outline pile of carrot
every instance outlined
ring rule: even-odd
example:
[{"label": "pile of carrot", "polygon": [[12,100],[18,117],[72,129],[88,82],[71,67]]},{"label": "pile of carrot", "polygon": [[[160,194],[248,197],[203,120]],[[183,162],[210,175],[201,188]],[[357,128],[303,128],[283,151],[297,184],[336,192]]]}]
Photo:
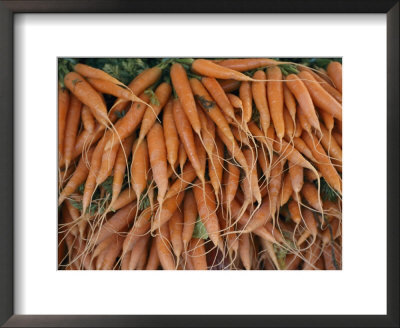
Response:
[{"label": "pile of carrot", "polygon": [[188,59],[170,58],[143,70],[127,85],[103,70],[81,63],[74,64],[63,78],[58,90],[58,138],[59,174],[58,261],[59,269],[80,270],[341,270],[342,144],[342,67],[339,61],[332,61],[324,68],[268,58],[216,59]]}]

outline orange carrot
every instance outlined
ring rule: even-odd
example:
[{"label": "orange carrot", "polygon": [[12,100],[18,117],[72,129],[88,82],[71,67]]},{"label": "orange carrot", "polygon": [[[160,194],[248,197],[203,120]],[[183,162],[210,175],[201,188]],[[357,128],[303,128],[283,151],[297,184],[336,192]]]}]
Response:
[{"label": "orange carrot", "polygon": [[313,127],[319,130],[319,123],[313,103],[310,95],[306,87],[302,81],[297,75],[293,74],[289,74],[286,78],[286,83],[289,89],[293,94],[304,112],[305,117],[306,116],[307,120],[311,125]]},{"label": "orange carrot", "polygon": [[216,213],[216,205],[214,195],[212,188],[208,183],[204,184],[204,188],[198,186],[199,181],[197,179],[193,189],[194,193],[199,214],[200,218],[206,229],[210,239],[214,244],[215,246],[219,247],[222,252],[224,248],[222,240],[220,234],[220,229],[218,219]]},{"label": "orange carrot", "polygon": [[327,72],[329,76],[333,82],[336,88],[341,92],[342,92],[342,65],[338,62],[332,61],[327,67]]},{"label": "orange carrot", "polygon": [[283,112],[284,124],[285,136],[290,140],[294,137],[295,129],[293,121],[287,108],[285,106]]},{"label": "orange carrot", "polygon": [[216,102],[217,104],[221,109],[229,118],[234,119],[234,110],[224,90],[215,78],[205,77],[203,77],[201,81]]},{"label": "orange carrot", "polygon": [[292,194],[293,190],[291,182],[291,178],[288,172],[283,179],[283,184],[281,189],[280,198],[280,206],[282,206],[286,204],[289,200]]},{"label": "orange carrot", "polygon": [[174,88],[185,113],[192,127],[196,134],[200,134],[201,127],[195,103],[194,98],[188,78],[185,70],[182,65],[178,63],[174,63],[171,67],[170,72],[171,80]]},{"label": "orange carrot", "polygon": [[167,164],[167,158],[165,142],[162,126],[158,123],[154,123],[147,136],[148,144],[149,157],[154,179],[158,188],[158,194],[157,198],[160,204],[162,203],[168,187]]},{"label": "orange carrot", "polygon": [[139,238],[133,247],[131,253],[132,251],[131,255],[128,268],[129,270],[133,270],[137,269],[140,259],[143,253],[146,253],[149,240],[149,237],[150,236],[146,235]]},{"label": "orange carrot", "polygon": [[148,147],[146,139],[138,146],[138,140],[133,144],[132,149],[134,153],[132,157],[132,162],[130,170],[131,171],[132,187],[136,195],[137,199],[138,199],[147,186],[147,179],[149,167],[149,162]]},{"label": "orange carrot", "polygon": [[332,135],[333,137],[341,148],[342,146],[342,135],[339,133],[334,131],[333,133],[332,131]]},{"label": "orange carrot", "polygon": [[339,102],[338,102],[319,84],[309,72],[303,71],[298,75],[306,86],[313,102],[317,107],[331,114],[336,118],[340,120],[342,119],[342,107]]},{"label": "orange carrot", "polygon": [[124,190],[123,190],[113,204],[111,209],[114,211],[116,211],[128,204],[136,200],[136,194],[130,189],[132,188],[128,188]]},{"label": "orange carrot", "polygon": [[100,123],[105,126],[109,126],[109,119],[107,115],[107,109],[104,103],[102,97],[98,93],[82,76],[75,72],[70,72],[65,76],[64,81],[65,85],[81,102],[89,107],[93,115],[96,119]]},{"label": "orange carrot", "polygon": [[81,157],[75,170],[73,174],[64,188],[60,194],[59,199],[59,205],[79,187],[86,179],[88,175],[89,171],[88,164],[91,160],[93,152],[93,148],[91,148],[85,157]]},{"label": "orange carrot", "polygon": [[274,159],[272,163],[272,166],[270,180],[268,190],[269,188],[269,197],[271,209],[271,215],[274,216],[278,207],[278,199],[279,193],[281,189],[282,183],[282,175],[283,167],[281,161],[279,161],[275,154]]},{"label": "orange carrot", "polygon": [[178,211],[175,211],[171,218],[168,222],[169,226],[170,236],[173,251],[177,258],[178,259],[179,259],[182,253],[183,249],[182,234],[183,228],[183,215],[181,211],[177,210]]},{"label": "orange carrot", "polygon": [[123,254],[127,254],[134,246],[137,241],[148,232],[150,227],[151,223],[150,221],[153,213],[150,207],[148,207],[142,211],[139,216],[135,221],[134,224],[128,233],[124,241],[122,249],[123,249]]},{"label": "orange carrot", "polygon": [[75,142],[79,126],[82,103],[73,95],[72,95],[68,112],[65,126],[64,139],[64,148],[63,146],[64,154],[64,159],[67,168],[71,161],[73,154]]},{"label": "orange carrot", "polygon": [[[142,72],[131,81],[128,87],[135,95],[140,95],[149,87],[155,83],[159,80],[162,74],[162,69],[156,66],[151,68],[147,69]],[[129,101],[125,101],[121,98],[118,98],[113,106],[115,110],[120,112],[125,108]],[[142,99],[144,102],[149,103],[143,99]]]},{"label": "orange carrot", "polygon": [[259,187],[258,182],[257,167],[255,157],[254,150],[249,150],[251,149],[247,148],[243,150],[243,153],[246,159],[248,166],[250,170],[249,174],[245,179],[249,178],[248,179],[250,183],[252,196],[256,199],[259,204],[261,203],[261,196]]},{"label": "orange carrot", "polygon": [[79,63],[75,65],[74,66],[74,71],[87,78],[93,78],[105,80],[117,84],[122,84],[119,80],[113,77],[102,70],[80,63]]},{"label": "orange carrot", "polygon": [[250,237],[249,233],[241,233],[239,237],[239,253],[241,261],[243,265],[246,270],[250,270],[251,268],[252,263],[251,258],[251,254],[250,250],[251,248]]},{"label": "orange carrot", "polygon": [[251,118],[252,114],[252,101],[253,97],[252,92],[251,85],[250,83],[245,81],[241,83],[241,85],[239,89],[239,93],[240,99],[242,103],[243,117],[242,115],[244,122],[249,122]]},{"label": "orange carrot", "polygon": [[184,192],[182,191],[174,197],[166,199],[155,215],[154,221],[152,222],[151,231],[153,232],[160,228],[162,225],[169,221],[173,214],[180,205],[182,202],[184,196]]},{"label": "orange carrot", "polygon": [[190,81],[190,85],[192,89],[194,96],[199,103],[201,107],[205,110],[207,114],[221,130],[226,136],[230,140],[235,140],[230,129],[228,123],[225,118],[220,109],[213,100],[199,80],[192,78]]},{"label": "orange carrot", "polygon": [[196,173],[193,167],[190,162],[189,162],[185,164],[185,165],[180,176],[174,182],[170,187],[165,197],[167,199],[175,196],[179,193],[185,190],[190,183],[196,178]]},{"label": "orange carrot", "polygon": [[197,216],[198,215],[196,201],[192,190],[188,190],[185,194],[183,205],[183,217],[184,221],[183,225],[182,238],[184,249],[186,250],[189,242],[192,237],[195,224]]},{"label": "orange carrot", "polygon": [[253,81],[253,79],[239,72],[212,62],[212,61],[204,59],[196,59],[192,64],[192,70],[196,73],[203,76],[212,77],[220,79],[232,79],[242,81]]},{"label": "orange carrot", "polygon": [[318,191],[314,184],[313,184],[309,182],[305,182],[301,190],[301,194],[310,206],[320,212],[322,212],[322,205],[321,200],[318,194]]},{"label": "orange carrot", "polygon": [[179,164],[181,171],[182,171],[187,159],[187,155],[185,149],[185,148],[182,142],[180,142],[179,147],[178,154]]},{"label": "orange carrot", "polygon": [[286,80],[283,84],[283,92],[285,105],[288,110],[291,117],[293,121],[293,123],[296,123],[295,117],[296,115],[296,101],[293,95],[287,86],[287,83]]},{"label": "orange carrot", "polygon": [[197,175],[202,182],[204,181],[204,172],[202,172],[194,141],[194,137],[192,128],[186,116],[178,99],[174,99],[173,110],[174,118],[176,126],[180,139],[184,146],[185,151],[197,174]]},{"label": "orange carrot", "polygon": [[66,124],[66,120],[69,107],[70,97],[69,93],[67,89],[63,88],[59,85],[58,88],[58,148],[59,156],[62,157],[64,153],[64,133]]},{"label": "orange carrot", "polygon": [[191,261],[193,265],[193,269],[196,270],[207,270],[206,251],[204,245],[204,240],[200,238],[192,238],[189,244],[189,256],[191,257]]},{"label": "orange carrot", "polygon": [[139,144],[143,140],[157,119],[157,117],[167,102],[171,94],[172,89],[169,83],[164,82],[157,87],[155,95],[157,97],[158,103],[152,104],[152,108],[148,107],[147,108],[142,119],[141,126],[139,134]]},{"label": "orange carrot", "polygon": [[[267,91],[265,82],[252,82],[252,92],[255,104],[260,116],[260,122],[262,130],[266,133],[270,124],[270,112],[267,99]],[[254,72],[253,79],[266,80],[266,74],[261,70]]]},{"label": "orange carrot", "polygon": [[82,108],[81,113],[81,117],[84,128],[86,130],[90,133],[93,133],[95,129],[95,124],[96,124],[93,116],[89,108],[85,105]]},{"label": "orange carrot", "polygon": [[285,128],[283,116],[283,105],[284,101],[282,77],[282,72],[278,66],[272,66],[267,69],[267,77],[268,81],[267,84],[268,104],[269,102],[271,116],[275,130],[279,140],[282,140],[285,132]]},{"label": "orange carrot", "polygon": [[292,187],[292,188],[295,193],[299,193],[301,189],[303,187],[304,179],[303,174],[304,168],[299,165],[297,165],[291,162],[289,162],[289,174]]},{"label": "orange carrot", "polygon": [[215,141],[216,143],[216,147],[213,151],[211,157],[208,158],[208,163],[210,180],[214,190],[216,197],[218,198],[218,194],[221,186],[223,171],[223,165],[224,147],[222,142],[218,137]]},{"label": "orange carrot", "polygon": [[272,213],[270,205],[271,201],[268,195],[262,200],[262,203],[260,207],[256,210],[254,214],[250,219],[248,223],[245,227],[244,232],[248,233],[252,232],[260,227],[264,226],[271,218]]},{"label": "orange carrot", "polygon": [[237,71],[242,72],[259,68],[272,65],[276,65],[281,63],[277,61],[272,59],[266,58],[246,58],[244,59],[228,59],[218,62],[218,65],[224,66]]},{"label": "orange carrot", "polygon": [[338,160],[341,164],[342,160],[342,150],[334,138],[331,138],[329,132],[325,127],[325,126],[321,125],[321,133],[317,133],[317,137],[321,140],[321,143],[328,154],[328,155],[333,157],[333,159]]},{"label": "orange carrot", "polygon": [[166,142],[167,156],[168,162],[173,168],[178,158],[178,151],[180,143],[174,120],[173,113],[173,102],[171,98],[166,105],[163,112],[163,127],[165,142]]},{"label": "orange carrot", "polygon": [[163,224],[160,228],[160,230],[157,234],[155,238],[157,250],[157,252],[161,265],[162,266],[164,270],[173,270],[175,269],[175,265],[174,260],[171,249],[170,248],[170,242],[169,229],[168,224]]},{"label": "orange carrot", "polygon": [[302,217],[300,210],[299,204],[294,200],[290,200],[288,204],[288,207],[291,219],[297,224],[300,224]]},{"label": "orange carrot", "polygon": [[126,169],[126,162],[131,152],[134,138],[131,136],[124,140],[122,145],[118,151],[117,156],[114,167],[114,174],[112,188],[112,195],[111,206],[115,202],[119,195],[121,191]]},{"label": "orange carrot", "polygon": [[146,266],[146,270],[157,270],[160,263],[157,251],[156,243],[155,239],[153,239],[151,244],[150,251],[148,259]]},{"label": "orange carrot", "polygon": [[97,233],[93,241],[94,245],[97,245],[110,236],[115,233],[120,231],[126,227],[131,223],[135,216],[136,212],[136,203],[134,202],[127,205],[118,211],[104,224],[101,227]]},{"label": "orange carrot", "polygon": [[232,80],[218,80],[218,82],[222,88],[225,92],[232,92],[236,90],[240,87],[240,81]]}]

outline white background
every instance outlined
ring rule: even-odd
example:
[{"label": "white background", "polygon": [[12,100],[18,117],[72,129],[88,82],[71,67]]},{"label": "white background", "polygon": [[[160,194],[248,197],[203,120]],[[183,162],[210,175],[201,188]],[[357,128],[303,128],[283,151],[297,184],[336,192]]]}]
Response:
[{"label": "white background", "polygon": [[[15,16],[15,180],[15,197],[18,201],[15,210],[15,314],[386,314],[386,19],[384,15],[154,15],[56,15],[20,14]],[[232,57],[249,56],[272,57],[330,57],[343,56],[344,157],[343,268],[341,272],[264,271],[242,272],[168,272],[164,271],[140,272],[77,272],[56,270],[57,165],[56,102],[57,56],[74,57],[144,57],[193,56]]]}]

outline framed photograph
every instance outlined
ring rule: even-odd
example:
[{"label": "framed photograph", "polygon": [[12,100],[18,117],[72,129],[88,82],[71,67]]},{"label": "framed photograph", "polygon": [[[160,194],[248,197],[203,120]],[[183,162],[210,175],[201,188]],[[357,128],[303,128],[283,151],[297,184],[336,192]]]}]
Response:
[{"label": "framed photograph", "polygon": [[2,215],[0,221],[0,322],[4,327],[55,326],[275,326],[289,327],[360,326],[399,326],[398,252],[399,110],[399,33],[399,1],[306,2],[288,1],[262,3],[249,1],[187,3],[122,1],[0,1],[0,58],[4,68],[0,77],[1,113],[0,140],[4,155],[0,157]]}]

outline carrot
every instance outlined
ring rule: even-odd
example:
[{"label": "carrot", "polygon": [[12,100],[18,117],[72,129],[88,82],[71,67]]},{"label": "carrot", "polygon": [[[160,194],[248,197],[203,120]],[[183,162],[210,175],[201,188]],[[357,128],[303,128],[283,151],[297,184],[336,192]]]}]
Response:
[{"label": "carrot", "polygon": [[[151,68],[147,69],[142,72],[132,80],[128,86],[132,93],[136,95],[140,95],[149,87],[158,81],[161,77],[162,73],[162,69],[156,66]],[[123,100],[122,98],[118,98],[113,106],[116,111],[122,111],[128,103],[130,101]],[[147,103],[149,102],[142,99],[142,100]]]},{"label": "carrot", "polygon": [[300,257],[295,254],[288,254],[285,259],[285,269],[288,270],[297,270],[299,266],[302,261],[301,257]]},{"label": "carrot", "polygon": [[218,137],[215,141],[216,143],[216,147],[212,153],[211,157],[208,158],[208,163],[210,180],[214,190],[217,200],[218,198],[219,191],[221,186],[223,171],[223,162],[224,150],[224,146],[221,140]]},{"label": "carrot", "polygon": [[85,157],[81,157],[75,170],[73,174],[68,182],[62,191],[59,196],[59,205],[79,187],[86,179],[88,175],[89,171],[88,164],[91,160],[93,152],[93,148],[91,148]]},{"label": "carrot", "polygon": [[303,71],[298,75],[306,86],[313,102],[317,107],[333,115],[336,119],[342,120],[342,107],[339,102],[338,102],[319,84],[309,72]]},{"label": "carrot", "polygon": [[274,145],[274,149],[275,151],[280,153],[283,157],[288,159],[290,161],[305,168],[307,168],[311,170],[315,170],[313,166],[300,154],[300,152],[291,145],[286,142],[286,141],[282,140],[282,145],[281,149],[277,148],[280,146],[277,144]]},{"label": "carrot", "polygon": [[142,254],[146,253],[149,240],[149,237],[150,236],[146,235],[139,238],[133,247],[131,253],[131,255],[128,268],[129,270],[133,270],[137,269],[137,267],[141,258]]},{"label": "carrot", "polygon": [[293,94],[298,102],[303,111],[306,118],[310,125],[319,131],[319,123],[318,118],[316,114],[315,108],[310,95],[305,85],[301,79],[298,76],[293,74],[289,74],[286,78],[286,83],[289,89]]},{"label": "carrot", "polygon": [[213,77],[219,79],[232,79],[242,81],[253,81],[253,79],[239,72],[212,62],[212,61],[204,59],[196,59],[192,64],[191,69],[197,74],[209,77]]},{"label": "carrot", "polygon": [[217,129],[217,133],[222,142],[226,145],[227,149],[229,152],[235,159],[240,165],[245,172],[246,173],[250,172],[249,171],[249,170],[246,159],[237,144],[235,140],[232,143],[218,127]]},{"label": "carrot", "polygon": [[251,268],[252,262],[250,249],[251,249],[250,237],[249,233],[241,233],[239,237],[239,253],[241,261],[243,265],[246,270],[250,270]]},{"label": "carrot", "polygon": [[284,102],[286,107],[294,124],[296,123],[295,117],[296,115],[296,101],[293,95],[287,86],[287,82],[285,80],[283,84],[283,88]]},{"label": "carrot", "polygon": [[267,68],[267,78],[268,80],[267,84],[268,104],[269,102],[271,116],[275,130],[279,140],[282,140],[285,132],[285,128],[283,114],[284,95],[283,94],[282,72],[278,66],[272,66]]},{"label": "carrot", "polygon": [[333,115],[328,113],[324,111],[319,111],[321,118],[325,125],[328,130],[330,136],[334,126],[334,119]]},{"label": "carrot", "polygon": [[[124,139],[128,136],[132,134],[139,125],[140,124],[147,106],[143,103],[139,102],[134,102],[130,107],[127,113],[115,124],[114,129],[115,127],[115,132],[112,137],[110,137],[105,147],[105,151],[111,149],[114,145],[119,143],[119,141]],[[140,97],[141,100],[146,103],[150,102],[150,97],[145,94],[141,94]]]},{"label": "carrot", "polygon": [[[342,94],[336,89],[328,82],[323,78],[312,70],[310,68],[302,66],[303,67],[299,67],[300,71],[306,71],[311,74],[318,83],[333,97],[341,104],[342,102]],[[327,75],[326,71],[325,73],[321,72],[322,76],[327,76]]]},{"label": "carrot", "polygon": [[189,256],[191,257],[191,261],[193,265],[193,269],[196,270],[207,270],[206,251],[204,245],[204,240],[200,238],[193,238],[190,240],[189,247]]},{"label": "carrot", "polygon": [[295,127],[293,121],[287,108],[285,106],[283,112],[284,126],[285,136],[290,140],[294,137],[295,129]]},{"label": "carrot", "polygon": [[166,199],[158,210],[152,223],[151,230],[153,232],[160,228],[162,225],[169,221],[173,214],[180,205],[182,202],[184,196],[184,192],[182,191],[174,197]]},{"label": "carrot", "polygon": [[149,157],[154,179],[158,188],[158,194],[157,198],[160,204],[162,203],[168,187],[167,164],[167,158],[165,142],[162,126],[158,123],[154,123],[147,136],[148,144]]},{"label": "carrot", "polygon": [[192,190],[188,190],[185,194],[183,205],[183,221],[184,219],[182,234],[182,240],[185,251],[189,242],[192,237],[195,224],[197,216],[198,215],[196,201]]},{"label": "carrot", "polygon": [[178,151],[180,143],[174,120],[173,113],[173,101],[171,98],[166,105],[163,112],[163,127],[165,142],[166,142],[167,156],[168,162],[173,168],[178,158]]},{"label": "carrot", "polygon": [[300,121],[298,115],[296,116],[295,125],[295,131],[294,136],[296,137],[300,137],[302,133],[302,127],[300,123]]},{"label": "carrot", "polygon": [[299,204],[294,200],[290,200],[288,204],[288,207],[291,219],[294,222],[298,225],[301,221],[302,220],[302,216],[300,210]]},{"label": "carrot", "polygon": [[142,254],[136,267],[136,270],[145,270],[145,268],[147,261],[148,254],[147,246]]},{"label": "carrot", "polygon": [[71,97],[70,106],[68,111],[67,116],[65,127],[64,138],[64,148],[63,146],[64,154],[63,152],[66,167],[67,169],[72,159],[74,148],[76,138],[79,126],[82,104],[73,94]]},{"label": "carrot", "polygon": [[207,112],[207,114],[221,130],[226,136],[230,140],[234,140],[234,138],[229,127],[228,123],[225,118],[220,109],[213,100],[199,80],[193,78],[189,80],[194,96],[199,103],[202,108]]},{"label": "carrot", "polygon": [[169,83],[164,82],[158,86],[156,90],[155,95],[157,97],[158,103],[152,105],[152,108],[148,107],[147,108],[142,119],[140,131],[139,136],[139,143],[141,142],[150,130],[154,123],[157,119],[157,117],[167,102],[171,94],[172,89]]},{"label": "carrot", "polygon": [[229,225],[229,223],[227,219],[223,216],[222,208],[220,206],[217,211],[217,214],[219,222],[221,229],[221,231],[224,231],[226,235],[226,239],[228,252],[231,257],[235,257],[238,251],[239,245],[238,239],[235,230],[235,225]]},{"label": "carrot", "polygon": [[105,80],[111,82],[115,84],[122,84],[119,80],[113,77],[102,70],[80,63],[79,63],[75,65],[74,66],[74,71],[87,78],[92,78]]},{"label": "carrot", "polygon": [[112,270],[115,264],[117,258],[121,250],[124,237],[122,237],[117,234],[116,233],[113,237],[115,238],[107,250],[107,252],[105,255],[101,268],[103,270]]},{"label": "carrot", "polygon": [[271,212],[273,218],[275,214],[278,207],[278,200],[279,192],[281,191],[282,183],[282,178],[283,166],[281,162],[275,154],[273,159],[270,179],[268,188],[269,190],[269,197]]},{"label": "carrot", "polygon": [[334,138],[331,138],[330,135],[329,131],[324,127],[326,126],[321,125],[321,133],[317,132],[317,136],[321,141],[321,143],[328,154],[329,155],[333,157],[333,159],[338,160],[341,164],[342,160],[342,150]]},{"label": "carrot", "polygon": [[[270,125],[271,118],[270,117],[270,110],[268,105],[267,96],[267,90],[265,82],[252,82],[252,92],[255,104],[260,116],[260,121],[262,130],[263,130],[265,134],[267,130]],[[253,79],[266,80],[266,74],[261,70],[254,72]]]},{"label": "carrot", "polygon": [[[239,96],[242,103],[242,107],[243,113],[242,115],[243,119],[246,123],[250,121],[252,114],[252,103],[253,97],[252,92],[252,88],[250,83],[246,81],[245,81],[243,82],[242,82],[240,87],[239,90]],[[263,115],[266,116],[266,114]]]},{"label": "carrot", "polygon": [[246,159],[248,166],[250,169],[249,173],[251,173],[244,179],[247,179],[247,177],[251,187],[251,192],[252,196],[256,199],[259,204],[261,204],[261,196],[259,187],[258,182],[257,167],[257,163],[255,157],[254,151],[249,149],[250,148],[243,149],[243,153]]},{"label": "carrot", "polygon": [[128,187],[127,189],[123,190],[113,204],[111,208],[111,210],[116,211],[128,204],[136,200],[136,194]]},{"label": "carrot", "polygon": [[201,127],[195,103],[194,98],[188,78],[185,70],[182,65],[178,63],[174,63],[171,67],[170,72],[171,80],[174,88],[185,113],[192,127],[196,134],[200,134]]},{"label": "carrot", "polygon": [[234,108],[238,108],[243,109],[243,104],[241,99],[237,96],[231,93],[228,93],[227,96],[230,102],[233,107]]},{"label": "carrot", "polygon": [[102,225],[98,232],[96,233],[95,240],[90,241],[95,245],[97,245],[110,236],[115,233],[120,231],[126,227],[131,223],[135,216],[136,212],[136,202],[132,202],[116,212],[106,223]]},{"label": "carrot", "polygon": [[206,77],[204,77],[200,80],[220,108],[229,118],[233,119],[235,118],[234,114],[234,110],[232,105],[229,100],[225,92],[226,92],[222,87],[220,83],[214,78]]},{"label": "carrot", "polygon": [[187,156],[184,145],[180,141],[178,153],[179,165],[182,172],[182,170],[186,162],[187,158]]},{"label": "carrot", "polygon": [[131,171],[132,187],[136,195],[136,198],[139,199],[142,192],[146,189],[147,185],[147,179],[149,167],[149,162],[148,147],[146,139],[140,144],[138,146],[138,140],[136,140],[131,149],[134,150],[134,154],[132,156],[132,161],[130,171]]},{"label": "carrot", "polygon": [[103,150],[106,138],[104,136],[98,143],[95,148],[92,155],[90,167],[88,175],[85,184],[82,203],[82,213],[85,214],[91,200],[94,192],[97,186],[96,182],[96,178],[100,169],[101,163],[101,157]]},{"label": "carrot", "polygon": [[300,246],[309,236],[313,236],[313,241],[315,241],[317,234],[317,226],[316,221],[314,217],[314,215],[309,209],[305,208],[304,208],[302,212],[303,212],[303,216],[306,230],[302,234],[297,241],[297,245]]},{"label": "carrot", "polygon": [[333,131],[332,134],[333,137],[339,146],[342,147],[342,135],[340,133]]},{"label": "carrot", "polygon": [[321,200],[318,194],[318,191],[314,184],[313,184],[309,182],[305,182],[301,190],[301,194],[310,206],[320,212],[323,212]]},{"label": "carrot", "polygon": [[170,198],[175,196],[179,193],[185,190],[190,183],[196,178],[196,173],[192,166],[190,162],[189,162],[185,164],[185,165],[180,176],[174,182],[170,187],[165,197],[165,199]]},{"label": "carrot", "polygon": [[93,133],[93,132],[95,128],[95,121],[93,116],[89,108],[85,105],[82,107],[81,114],[81,118],[85,131],[86,129],[89,133]]},{"label": "carrot", "polygon": [[332,242],[323,249],[323,258],[324,262],[325,270],[341,270],[342,266],[341,253],[340,247],[334,243]]},{"label": "carrot", "polygon": [[254,213],[247,224],[246,225],[243,231],[246,233],[248,233],[252,232],[260,227],[264,226],[271,218],[272,213],[271,208],[271,201],[268,195],[262,200],[261,206],[254,212]]},{"label": "carrot", "polygon": [[186,154],[193,166],[200,180],[204,183],[204,172],[202,172],[194,141],[194,137],[192,128],[183,110],[180,102],[178,99],[174,99],[173,110],[174,118],[176,126],[180,139],[184,146]]},{"label": "carrot", "polygon": [[240,171],[238,167],[232,163],[228,162],[228,171],[223,174],[227,176],[225,186],[225,201],[227,205],[228,209],[230,206],[230,204],[234,198],[239,184]]},{"label": "carrot", "polygon": [[327,72],[330,78],[333,82],[335,87],[341,92],[342,92],[342,65],[338,62],[333,61],[327,65]]},{"label": "carrot", "polygon": [[315,266],[315,264],[319,258],[320,254],[320,242],[318,239],[311,247],[307,249],[307,251],[305,255],[305,262],[303,268],[303,270],[313,270]]},{"label": "carrot", "polygon": [[309,159],[314,162],[316,162],[316,160],[313,155],[312,152],[305,142],[301,138],[295,137],[292,141],[294,146],[298,151]]},{"label": "carrot", "polygon": [[160,263],[157,251],[156,243],[155,239],[153,239],[151,244],[150,251],[148,259],[145,270],[157,270],[160,264]]},{"label": "carrot", "polygon": [[111,175],[117,156],[118,151],[120,147],[120,144],[116,143],[113,147],[107,150],[104,147],[104,151],[102,155],[101,161],[101,165],[96,178],[96,183],[99,185],[103,182]]},{"label": "carrot", "polygon": [[64,134],[69,106],[70,100],[70,96],[68,90],[63,88],[59,85],[58,88],[58,147],[59,157],[62,157],[64,153]]},{"label": "carrot", "polygon": [[125,99],[123,100],[136,101],[141,102],[141,99],[136,96],[136,95],[132,93],[130,89],[125,87],[120,83],[118,84],[105,80],[93,78],[87,78],[87,80],[92,87],[98,91],[104,94],[109,94],[115,96],[115,97]]},{"label": "carrot", "polygon": [[264,58],[247,58],[243,59],[227,59],[217,63],[217,64],[237,71],[242,72],[259,68],[272,65],[276,65],[281,63],[277,61],[272,59]]},{"label": "carrot", "polygon": [[175,269],[175,265],[174,260],[171,249],[170,250],[169,238],[170,240],[168,224],[163,224],[160,228],[160,232],[156,235],[155,239],[158,257],[162,266],[164,270],[173,270]]},{"label": "carrot", "polygon": [[203,141],[204,147],[206,151],[208,156],[210,157],[214,148],[215,140],[215,126],[211,119],[208,117],[206,115],[200,107],[198,107],[198,111],[199,117],[201,124],[201,134]]},{"label": "carrot", "polygon": [[281,189],[280,198],[280,204],[278,205],[282,206],[286,204],[289,200],[291,196],[293,191],[290,174],[288,172],[283,179],[283,184]]},{"label": "carrot", "polygon": [[175,211],[171,218],[168,222],[169,226],[170,236],[173,251],[176,256],[177,259],[179,260],[183,250],[182,234],[183,228],[183,215],[181,211],[177,210],[178,211]]},{"label": "carrot", "polygon": [[220,235],[220,229],[218,219],[216,213],[216,205],[215,201],[214,194],[211,187],[208,183],[204,184],[204,189],[197,185],[199,182],[197,180],[193,188],[194,193],[199,214],[200,218],[206,229],[210,239],[214,244],[216,246],[223,252],[224,247],[223,242]]},{"label": "carrot", "polygon": [[111,206],[115,202],[119,195],[121,191],[126,169],[126,162],[131,152],[134,139],[132,135],[124,140],[122,145],[118,151],[117,156],[114,167],[114,174],[112,188],[112,195]]},{"label": "carrot", "polygon": [[240,81],[232,80],[218,80],[218,82],[224,91],[225,92],[232,92],[236,90],[240,87]]},{"label": "carrot", "polygon": [[322,175],[325,179],[333,188],[341,193],[341,179],[336,170],[333,166],[325,152],[323,148],[314,135],[311,136],[303,132],[302,138],[306,142],[307,146],[311,148],[313,155],[317,159],[316,165],[318,169]]},{"label": "carrot", "polygon": [[123,254],[127,254],[134,246],[137,241],[148,232],[151,224],[150,220],[153,214],[153,213],[150,207],[148,207],[142,211],[139,216],[135,221],[132,227],[128,233],[124,241],[122,249],[123,249]]},{"label": "carrot", "polygon": [[292,188],[295,193],[299,193],[303,186],[304,180],[303,173],[304,175],[304,170],[302,166],[289,162],[289,175]]},{"label": "carrot", "polygon": [[82,76],[75,72],[70,72],[64,77],[64,81],[65,85],[83,104],[87,105],[98,122],[105,126],[109,126],[109,119],[107,115],[107,109],[105,105],[101,96],[97,92]]}]

